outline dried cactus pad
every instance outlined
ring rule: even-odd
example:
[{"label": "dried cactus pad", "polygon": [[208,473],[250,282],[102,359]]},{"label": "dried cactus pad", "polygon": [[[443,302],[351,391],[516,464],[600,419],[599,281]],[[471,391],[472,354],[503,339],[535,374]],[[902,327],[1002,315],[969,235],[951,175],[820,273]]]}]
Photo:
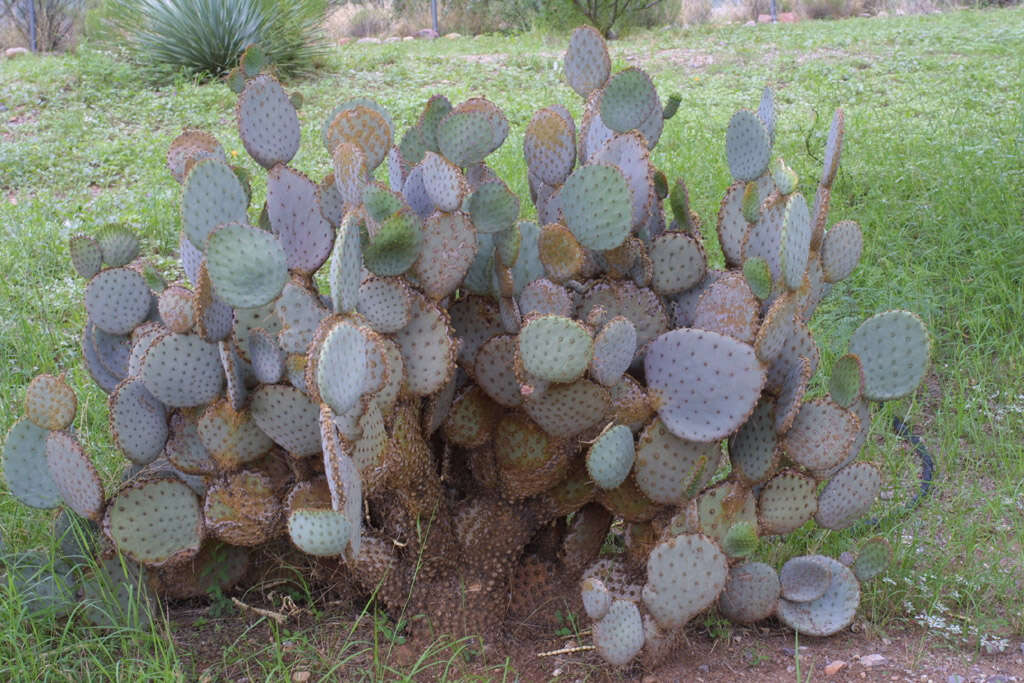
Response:
[{"label": "dried cactus pad", "polygon": [[343,553],[349,541],[352,525],[343,513],[328,509],[298,508],[291,513],[288,519],[288,533],[293,543],[301,550],[310,555],[322,557],[338,556]]},{"label": "dried cactus pad", "polygon": [[236,115],[241,141],[252,158],[263,167],[269,169],[280,163],[288,163],[298,150],[300,142],[300,127],[297,113],[290,99],[278,81],[269,75],[263,74],[247,81],[245,88],[239,96],[236,111]]},{"label": "dried cactus pad", "polygon": [[870,580],[885,571],[891,560],[893,553],[890,543],[884,538],[879,536],[869,539],[862,544],[858,550],[857,556],[852,568],[858,580],[863,583]]},{"label": "dried cactus pad", "polygon": [[42,374],[35,377],[26,389],[25,404],[25,416],[35,424],[43,429],[52,430],[66,429],[73,421],[77,407],[77,397],[63,377],[47,374]]},{"label": "dried cactus pad", "polygon": [[149,288],[142,276],[137,272],[128,268],[110,268],[100,272],[89,281],[85,293],[85,307],[91,321],[100,329],[112,335],[121,335],[128,334],[148,317],[152,304],[152,296]]},{"label": "dried cactus pad", "polygon": [[827,565],[832,574],[828,588],[822,596],[809,602],[795,602],[780,598],[777,615],[782,622],[802,634],[821,637],[831,635],[849,626],[855,616],[860,597],[860,587],[852,571],[832,558],[817,556],[821,562]]},{"label": "dried cactus pad", "polygon": [[330,122],[325,131],[325,142],[329,153],[333,153],[339,145],[347,143],[357,145],[364,154],[368,170],[372,172],[383,160],[392,144],[392,132],[388,119],[380,112],[380,107],[372,108],[368,106],[357,105],[340,110]]},{"label": "dried cactus pad", "polygon": [[73,511],[82,516],[94,520],[99,520],[103,512],[104,494],[100,478],[94,466],[74,436],[66,432],[51,432],[45,441],[46,462],[54,482],[61,493],[65,502]]},{"label": "dried cactus pad", "polygon": [[217,345],[208,343],[194,335],[166,334],[153,342],[143,358],[140,376],[149,392],[161,403],[174,407],[186,407],[202,405],[210,402],[219,396],[224,385],[224,373]]},{"label": "dried cactus pad", "polygon": [[172,141],[167,153],[167,165],[174,178],[180,183],[184,182],[192,164],[202,159],[210,158],[226,162],[226,156],[223,148],[213,135],[201,130],[193,129],[186,129]]},{"label": "dried cactus pad", "polygon": [[182,220],[185,235],[189,242],[200,250],[204,249],[209,234],[220,224],[247,220],[248,197],[243,186],[234,171],[227,164],[212,160],[205,160],[197,163],[189,174],[184,189],[182,199]]},{"label": "dried cactus pad", "polygon": [[157,458],[163,450],[168,438],[169,432],[165,406],[152,396],[141,379],[134,378],[123,381],[108,398],[110,430],[116,444],[129,460],[138,464],[147,464]]},{"label": "dried cactus pad", "polygon": [[518,348],[525,370],[529,373],[547,381],[564,383],[573,381],[582,376],[590,362],[593,354],[593,342],[589,330],[582,324],[569,318],[553,315],[546,315],[531,320],[524,325],[518,337]]},{"label": "dried cactus pad", "polygon": [[289,276],[286,253],[277,237],[265,231],[240,223],[226,223],[210,234],[206,250],[208,271],[218,297],[235,308],[254,308],[272,302],[280,293]]},{"label": "dried cactus pad", "polygon": [[781,590],[778,574],[771,566],[761,562],[748,562],[731,568],[724,588],[718,600],[718,609],[721,614],[735,623],[748,624],[767,618],[776,611]]},{"label": "dried cactus pad", "polygon": [[317,369],[317,384],[320,395],[336,414],[343,414],[353,407],[363,392],[363,387],[367,370],[367,356],[366,339],[356,325],[347,321],[342,321],[334,325],[324,341],[320,351]]},{"label": "dried cactus pad", "polygon": [[636,603],[626,600],[615,600],[604,617],[593,625],[593,635],[595,647],[605,660],[616,666],[623,666],[633,659],[643,647],[645,638],[641,614]]},{"label": "dried cactus pad", "polygon": [[684,534],[672,538],[656,546],[650,554],[647,565],[647,581],[643,589],[643,602],[662,628],[670,629],[682,627],[694,616],[715,602],[727,582],[728,569],[726,556],[710,538],[701,534]]},{"label": "dried cactus pad", "polygon": [[595,90],[604,86],[610,76],[611,62],[604,39],[594,27],[584,26],[575,29],[570,39],[569,46],[564,58],[564,71],[569,84],[581,97],[586,98]]},{"label": "dried cactus pad", "polygon": [[597,485],[604,489],[614,489],[624,481],[632,468],[635,455],[632,431],[625,425],[617,425],[604,431],[591,446],[587,454],[586,463],[588,472]]},{"label": "dried cactus pad", "polygon": [[788,601],[801,603],[816,600],[825,594],[831,582],[833,572],[831,563],[825,562],[828,558],[818,555],[803,556],[793,557],[784,564],[779,575],[782,591],[781,596]]},{"label": "dried cactus pad", "polygon": [[868,462],[855,462],[838,471],[820,493],[815,521],[822,527],[839,531],[850,526],[866,514],[877,498],[881,485],[881,475],[877,467]]},{"label": "dried cactus pad", "polygon": [[671,331],[659,336],[649,345],[645,358],[645,368],[649,392],[660,417],[670,431],[681,438],[692,441],[709,442],[723,438],[738,429],[753,412],[765,380],[765,372],[750,346],[731,338],[712,332],[685,328]]},{"label": "dried cactus pad", "polygon": [[626,179],[617,168],[598,164],[578,167],[566,181],[559,194],[566,223],[581,245],[589,249],[608,250],[619,246],[629,234],[632,223],[632,198]]},{"label": "dried cactus pad", "polygon": [[729,123],[726,135],[726,153],[730,172],[736,180],[748,182],[755,180],[767,170],[771,154],[771,141],[764,124],[753,112],[742,110],[734,114]]},{"label": "dried cactus pad", "polygon": [[924,324],[918,316],[908,311],[894,310],[875,315],[863,322],[850,338],[849,351],[859,357],[863,366],[865,382],[863,395],[866,399],[881,401],[903,398],[913,392],[921,382],[928,364],[930,349],[930,341]]},{"label": "dried cactus pad", "polygon": [[524,155],[529,172],[548,185],[558,185],[564,182],[572,170],[576,160],[576,150],[573,125],[551,107],[535,112],[524,134]]},{"label": "dried cactus pad", "polygon": [[104,530],[122,553],[143,564],[157,566],[184,561],[198,553],[203,534],[203,523],[199,500],[187,484],[175,477],[159,477],[132,482],[123,487],[109,503],[104,520]]},{"label": "dried cactus pad", "polygon": [[61,492],[51,476],[45,460],[46,440],[49,432],[26,419],[15,423],[9,431],[4,444],[3,457],[4,473],[8,488],[13,495],[26,505],[38,508],[55,508],[62,500]]}]

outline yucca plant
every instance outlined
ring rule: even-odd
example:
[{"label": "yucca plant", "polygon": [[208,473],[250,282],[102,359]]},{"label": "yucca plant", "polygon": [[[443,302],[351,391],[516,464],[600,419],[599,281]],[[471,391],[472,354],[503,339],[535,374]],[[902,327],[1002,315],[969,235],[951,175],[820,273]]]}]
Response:
[{"label": "yucca plant", "polygon": [[260,43],[268,60],[279,74],[291,75],[308,71],[325,48],[320,32],[325,5],[323,0],[112,0],[109,23],[140,61],[159,75],[181,71],[204,76],[220,76],[237,64],[243,51],[249,44]]}]

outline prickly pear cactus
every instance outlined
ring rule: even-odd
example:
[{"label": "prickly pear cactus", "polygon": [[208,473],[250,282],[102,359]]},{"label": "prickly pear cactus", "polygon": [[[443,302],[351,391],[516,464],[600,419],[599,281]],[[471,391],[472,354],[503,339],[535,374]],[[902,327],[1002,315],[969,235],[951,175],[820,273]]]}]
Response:
[{"label": "prickly pear cactus", "polygon": [[[844,118],[836,116],[815,201],[803,198],[795,172],[772,155],[776,111],[768,89],[757,112],[740,111],[729,123],[722,157],[736,181],[724,194],[716,226],[726,269],[714,269],[684,182],[670,183],[650,159],[679,100],[663,107],[649,76],[636,67],[614,74],[602,37],[585,27],[574,33],[564,60],[566,81],[586,100],[579,123],[558,105],[537,112],[524,132],[525,168],[537,220],[522,220],[520,202],[486,162],[509,134],[508,119],[483,97],[453,104],[441,94],[427,101],[417,121],[400,135],[389,112],[368,98],[340,103],[320,130],[333,173],[313,179],[288,166],[301,140],[293,99],[254,60],[232,74],[242,145],[266,172],[266,203],[254,207],[248,175],[229,165],[214,136],[190,129],[172,143],[167,164],[182,189],[181,265],[185,277],[166,287],[137,256],[138,242],[121,229],[71,238],[72,264],[84,279],[88,320],[81,338],[85,366],[109,398],[111,432],[133,469],[109,495],[71,429],[77,401],[63,378],[40,376],[26,392],[26,418],[12,428],[2,453],[9,491],[31,507],[66,506],[94,522],[136,573],[145,566],[164,595],[191,595],[210,585],[200,568],[230,558],[222,589],[243,577],[252,551],[282,539],[390,606],[426,615],[421,632],[485,633],[530,598],[537,581],[579,582],[599,653],[616,666],[669,651],[674,632],[712,605],[743,624],[774,615],[804,632],[826,635],[848,626],[858,606],[859,582],[883,571],[889,553],[880,541],[865,546],[853,570],[820,555],[795,559],[780,572],[755,558],[763,538],[789,533],[813,521],[828,529],[845,529],[869,511],[881,484],[880,470],[858,458],[870,424],[869,401],[898,399],[915,391],[929,360],[929,337],[919,317],[905,311],[880,312],[858,328],[834,369],[827,398],[804,398],[821,356],[807,323],[834,283],[848,276],[860,257],[863,235],[847,220],[826,230],[829,193],[840,155]],[[615,518],[627,525],[625,554],[596,558]],[[386,159],[388,185],[373,179]]]}]

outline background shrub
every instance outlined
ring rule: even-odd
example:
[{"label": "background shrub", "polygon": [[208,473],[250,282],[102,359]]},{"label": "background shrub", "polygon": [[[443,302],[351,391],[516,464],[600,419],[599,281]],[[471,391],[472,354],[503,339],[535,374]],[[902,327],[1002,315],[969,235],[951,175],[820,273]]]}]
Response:
[{"label": "background shrub", "polygon": [[325,0],[110,0],[106,7],[106,20],[115,37],[125,44],[138,62],[159,79],[181,71],[207,77],[220,76],[236,65],[244,49],[252,43],[260,43],[277,73],[288,76],[311,71],[326,48],[321,35],[321,26],[326,8]]},{"label": "background shrub", "polygon": [[71,47],[75,40],[84,8],[84,0],[0,0],[0,23],[13,30],[14,36],[4,38],[4,47],[9,47],[16,43],[29,48],[31,41],[31,34],[29,17],[30,9],[34,4],[35,14],[35,46],[37,51],[51,51]]}]

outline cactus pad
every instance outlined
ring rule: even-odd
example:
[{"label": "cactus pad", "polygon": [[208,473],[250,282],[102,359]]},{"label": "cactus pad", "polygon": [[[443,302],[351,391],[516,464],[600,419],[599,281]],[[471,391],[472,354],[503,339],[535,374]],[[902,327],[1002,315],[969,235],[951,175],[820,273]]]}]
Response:
[{"label": "cactus pad", "polygon": [[748,182],[755,180],[767,170],[770,161],[771,149],[771,140],[763,122],[753,112],[742,110],[733,115],[729,123],[726,134],[726,154],[730,171],[735,180]]},{"label": "cactus pad", "polygon": [[367,369],[367,342],[360,330],[353,323],[343,320],[334,325],[326,337],[319,352],[316,380],[320,396],[336,414],[342,414],[353,408],[363,392]]},{"label": "cactus pad", "polygon": [[99,272],[103,262],[102,250],[98,241],[88,235],[75,235],[69,239],[69,249],[73,267],[80,277],[90,279]]},{"label": "cactus pad", "polygon": [[748,344],[753,344],[759,327],[760,303],[744,277],[738,273],[728,273],[709,285],[701,296],[693,312],[692,327],[698,328],[718,333]]},{"label": "cactus pad", "polygon": [[825,233],[821,247],[821,257],[824,280],[829,283],[834,283],[845,279],[854,269],[859,261],[863,247],[863,236],[859,225],[853,221],[839,221],[829,230]]},{"label": "cactus pad", "polygon": [[583,375],[593,355],[593,342],[590,331],[578,322],[560,316],[546,315],[531,320],[524,325],[518,337],[518,348],[525,370],[531,374],[551,382],[571,382]]},{"label": "cactus pad", "polygon": [[197,163],[189,174],[184,187],[182,202],[182,219],[185,237],[198,249],[205,250],[206,241],[211,232],[219,225],[229,222],[241,222],[247,220],[248,197],[242,184],[233,170],[227,164],[213,160],[205,160]]},{"label": "cactus pad", "polygon": [[608,612],[613,599],[609,590],[599,578],[593,577],[581,580],[581,597],[587,616],[593,620],[598,620],[604,617]]},{"label": "cactus pad", "polygon": [[514,372],[514,362],[517,345],[515,335],[496,335],[483,344],[476,356],[473,375],[477,383],[492,400],[501,405],[508,407],[514,407],[520,405],[522,401],[518,382]]},{"label": "cactus pad", "polygon": [[219,471],[228,472],[236,469],[247,462],[255,461],[269,451],[273,444],[272,440],[257,426],[249,412],[235,410],[228,401],[223,400],[212,404],[204,411],[197,424],[197,437],[208,457],[216,464]]},{"label": "cactus pad", "polygon": [[626,179],[618,169],[600,164],[583,166],[575,170],[566,181],[559,194],[567,226],[583,246],[590,249],[604,250],[616,248],[627,238],[631,227],[632,199]]},{"label": "cactus pad", "polygon": [[928,333],[921,319],[914,314],[906,311],[895,310],[878,314],[863,322],[850,338],[849,351],[860,358],[864,373],[864,397],[871,400],[885,401],[904,397],[913,392],[921,382],[928,364],[930,348]]},{"label": "cactus pad", "polygon": [[701,281],[706,271],[706,255],[702,246],[695,238],[681,232],[668,232],[653,240],[650,247],[650,255],[653,265],[652,289],[662,295],[672,295],[691,288]]},{"label": "cactus pad", "polygon": [[274,235],[241,223],[227,223],[219,227],[210,235],[207,245],[207,268],[217,296],[230,305],[237,308],[254,308],[271,302],[280,294],[288,276],[287,256],[279,240]]},{"label": "cactus pad", "polygon": [[347,546],[352,532],[352,525],[344,514],[330,509],[300,508],[292,511],[288,518],[288,533],[293,543],[302,551],[313,556],[323,557],[340,556]]},{"label": "cactus pad", "polygon": [[643,647],[645,638],[643,624],[640,611],[635,602],[624,600],[615,600],[610,606],[605,616],[596,622],[593,627],[593,637],[595,646],[602,657],[612,665],[623,666],[635,657]]},{"label": "cactus pad", "polygon": [[330,254],[335,232],[321,211],[317,186],[303,174],[282,165],[271,169],[267,179],[267,211],[274,234],[278,237],[286,255],[288,269],[304,274],[314,273]]},{"label": "cactus pad", "polygon": [[339,145],[347,143],[357,145],[364,155],[367,170],[371,172],[379,166],[386,156],[392,144],[391,126],[383,114],[376,109],[367,106],[358,105],[340,110],[327,126],[324,138],[328,152],[333,154]]},{"label": "cactus pad", "polygon": [[409,289],[403,280],[395,278],[370,278],[361,284],[359,288],[357,309],[375,331],[386,334],[396,332],[405,327],[410,319],[411,304]]},{"label": "cactus pad", "polygon": [[511,191],[505,183],[498,178],[479,185],[468,198],[468,211],[477,230],[487,233],[495,233],[512,228],[519,215],[520,205],[519,199]]},{"label": "cactus pad", "polygon": [[538,397],[533,397],[523,403],[525,410],[547,433],[560,438],[570,438],[599,423],[607,416],[610,406],[610,396],[606,388],[582,378],[573,383],[551,386]]},{"label": "cactus pad", "polygon": [[859,357],[849,352],[835,361],[832,368],[829,390],[832,401],[844,408],[849,408],[860,398],[864,382],[864,373]]},{"label": "cactus pad", "polygon": [[318,426],[319,411],[306,394],[293,387],[285,385],[264,385],[252,393],[250,406],[251,416],[259,428],[279,445],[295,457],[301,457],[319,453],[321,449]]},{"label": "cactus pad", "polygon": [[4,473],[9,491],[19,500],[29,506],[39,508],[55,508],[62,500],[62,494],[52,477],[46,465],[46,443],[49,432],[37,426],[26,418],[15,423],[8,432],[4,445],[3,456]]},{"label": "cactus pad", "polygon": [[257,471],[243,470],[232,474],[208,487],[204,502],[204,520],[207,531],[213,536],[224,542],[235,546],[252,547],[264,543],[277,534],[282,509],[280,501],[273,488],[272,481],[266,474]]},{"label": "cactus pad", "polygon": [[679,438],[669,431],[660,419],[656,418],[648,424],[639,437],[636,448],[635,478],[637,486],[655,502],[667,504],[680,504],[692,497],[710,480],[717,468],[720,452],[718,443],[699,443]]},{"label": "cactus pad", "polygon": [[603,87],[610,77],[611,62],[604,39],[595,28],[587,26],[581,26],[574,30],[564,57],[564,72],[569,84],[581,97],[586,98],[594,91]]},{"label": "cactus pad", "polygon": [[174,407],[184,407],[201,405],[210,402],[219,396],[224,385],[224,376],[218,346],[203,341],[195,335],[166,334],[152,342],[143,359],[140,376],[149,392],[161,403]]},{"label": "cactus pad", "polygon": [[827,188],[831,187],[833,181],[839,165],[845,126],[845,116],[842,109],[836,109],[830,127],[826,142],[824,161],[820,185]]},{"label": "cactus pad", "polygon": [[727,579],[728,567],[726,557],[712,539],[700,534],[684,534],[672,538],[656,546],[651,552],[647,566],[647,582],[643,589],[643,602],[661,627],[667,629],[678,628],[685,624],[694,616],[715,602],[724,587]]},{"label": "cactus pad", "polygon": [[77,397],[63,377],[47,374],[42,374],[35,377],[26,389],[25,402],[25,416],[41,429],[56,430],[66,429],[73,421],[77,407]]},{"label": "cactus pad", "polygon": [[633,323],[623,316],[617,316],[606,322],[594,339],[593,354],[590,369],[590,376],[600,384],[610,387],[618,383],[630,365],[635,355],[637,347],[637,334]]},{"label": "cactus pad", "polygon": [[877,467],[868,462],[855,462],[838,471],[829,481],[821,492],[818,501],[818,509],[814,520],[821,526],[828,529],[839,530],[847,528],[866,515],[877,498],[881,485],[881,475]]},{"label": "cactus pad", "polygon": [[831,583],[833,572],[833,565],[828,558],[818,555],[803,556],[793,557],[784,564],[779,575],[782,590],[781,597],[794,603],[804,603],[816,600],[824,595]]},{"label": "cactus pad", "polygon": [[101,330],[113,335],[123,335],[129,333],[148,317],[152,304],[152,296],[149,288],[142,276],[137,272],[128,268],[112,268],[101,271],[90,280],[85,290],[85,304],[90,320]]},{"label": "cactus pad", "polygon": [[751,416],[737,432],[729,439],[728,446],[729,457],[733,470],[742,481],[752,484],[760,483],[766,480],[773,472],[777,463],[777,439],[774,427],[776,407],[774,399],[762,397]]},{"label": "cactus pad", "polygon": [[122,487],[109,504],[103,521],[104,531],[124,554],[143,564],[157,566],[184,561],[198,554],[203,535],[203,523],[199,502],[194,492],[180,478],[162,477],[135,480]]},{"label": "cactus pad", "polygon": [[748,562],[731,568],[724,588],[718,599],[718,608],[720,613],[731,621],[742,624],[749,624],[769,617],[776,611],[781,589],[778,575],[774,568],[761,562]]},{"label": "cactus pad", "polygon": [[889,542],[881,536],[869,539],[860,545],[852,569],[857,579],[862,583],[871,580],[885,571],[892,559],[893,551]]},{"label": "cactus pad", "polygon": [[829,636],[847,627],[853,621],[860,598],[860,587],[853,573],[846,567],[831,558],[819,556],[832,572],[831,582],[823,595],[815,600],[807,602],[794,602],[784,599],[780,599],[778,614],[779,619],[788,626],[803,634],[814,636]]},{"label": "cactus pad", "polygon": [[790,196],[786,203],[782,224],[782,232],[780,238],[780,268],[784,283],[791,290],[797,290],[803,282],[807,268],[812,225],[806,201],[803,196],[798,193]]},{"label": "cactus pad", "polygon": [[452,335],[448,314],[418,293],[412,292],[410,321],[406,328],[395,334],[394,339],[400,347],[404,364],[406,386],[412,394],[423,396],[434,393],[445,384],[454,368],[457,345]]},{"label": "cactus pad", "polygon": [[546,185],[560,185],[566,180],[575,165],[576,157],[575,132],[571,119],[567,120],[551,107],[535,112],[524,134],[524,154],[529,172]]},{"label": "cactus pad", "polygon": [[605,430],[592,444],[586,456],[587,470],[598,486],[604,489],[612,489],[618,487],[626,478],[633,466],[635,453],[632,433],[627,426],[617,425]]},{"label": "cactus pad", "polygon": [[782,470],[762,487],[758,503],[759,519],[763,533],[770,535],[787,534],[799,528],[814,516],[817,509],[817,482],[810,478],[794,470]]},{"label": "cactus pad", "polygon": [[128,379],[121,383],[108,398],[110,431],[115,443],[129,460],[138,464],[149,464],[163,452],[169,433],[165,406],[156,399],[147,389],[143,381],[139,379]]},{"label": "cactus pad", "polygon": [[613,131],[621,133],[640,128],[655,109],[660,109],[660,104],[656,90],[649,76],[643,71],[637,68],[628,68],[612,76],[600,94],[600,115],[604,124]]},{"label": "cactus pad", "polygon": [[240,137],[247,151],[254,160],[268,170],[277,164],[288,163],[298,150],[300,139],[299,121],[295,108],[279,82],[269,75],[262,74],[248,80],[238,99],[236,114]]},{"label": "cactus pad", "polygon": [[476,228],[468,215],[461,212],[446,213],[436,212],[424,221],[418,260],[413,267],[414,273],[425,293],[436,301],[451,294],[463,279],[476,257]]}]

